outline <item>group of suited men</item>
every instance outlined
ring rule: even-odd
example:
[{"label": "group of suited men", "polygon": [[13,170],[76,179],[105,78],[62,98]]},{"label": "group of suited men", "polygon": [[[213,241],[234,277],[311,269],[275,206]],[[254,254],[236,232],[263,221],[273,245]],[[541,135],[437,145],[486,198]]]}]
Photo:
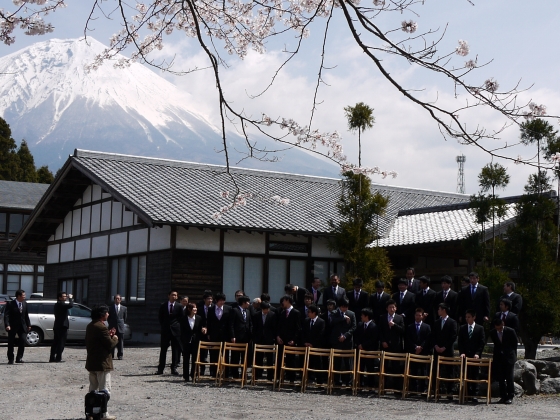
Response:
[{"label": "group of suited men", "polygon": [[[384,282],[376,282],[376,293],[369,294],[362,290],[363,283],[359,278],[353,281],[354,290],[346,291],[339,285],[340,281],[336,273],[330,277],[331,286],[320,290],[321,280],[315,277],[310,291],[288,283],[278,309],[271,305],[269,295],[264,294],[252,301],[240,290],[236,291],[234,305],[226,305],[226,296],[222,293],[213,294],[207,290],[198,304],[189,303],[187,296],[179,299],[177,291],[169,292],[169,300],[160,306],[159,319],[162,330],[160,356],[157,374],[163,374],[168,347],[172,348],[171,372],[176,375],[181,353],[183,354],[183,378],[188,381],[194,377],[194,365],[200,341],[264,344],[278,344],[278,358],[284,345],[322,348],[379,350],[429,355],[440,356],[454,356],[454,343],[458,337],[459,354],[464,357],[481,358],[486,341],[483,323],[490,320],[490,301],[488,289],[479,283],[478,273],[469,273],[469,284],[458,293],[450,289],[452,279],[446,275],[441,280],[442,290],[437,293],[430,288],[430,279],[426,277],[414,278],[414,269],[410,267],[398,285],[399,291],[392,295],[386,294]],[[500,384],[501,403],[511,404],[514,395],[513,372],[517,351],[519,321],[517,317],[522,305],[521,295],[515,293],[515,283],[509,282],[504,285],[504,294],[499,301],[497,312],[493,313],[493,328],[490,333],[494,344],[494,374]],[[336,385],[349,384],[354,379],[340,374],[336,379]],[[474,385],[468,390],[472,401],[477,402],[478,387]],[[329,361],[316,358],[310,362],[316,370]],[[339,359],[337,369],[351,368],[349,360]],[[363,369],[370,371],[379,368],[369,361],[364,361]],[[414,384],[419,392],[425,391],[425,383],[418,381]],[[286,364],[294,366],[302,361],[287,357]],[[209,357],[211,362],[217,362],[218,353],[202,356]],[[232,351],[232,363],[238,363],[239,353]],[[226,373],[235,378],[240,376],[236,368]],[[392,363],[388,368],[395,371],[404,367]],[[311,381],[322,382],[325,378],[309,376]],[[479,373],[472,369],[468,377],[476,377]],[[273,372],[271,368],[267,371],[268,379],[272,379]],[[286,379],[292,381],[295,377],[288,372]],[[210,373],[213,377],[217,373],[211,367]],[[265,364],[272,365],[272,360],[265,360]],[[246,359],[252,363],[252,354]],[[263,365],[262,357],[257,363]]]}]

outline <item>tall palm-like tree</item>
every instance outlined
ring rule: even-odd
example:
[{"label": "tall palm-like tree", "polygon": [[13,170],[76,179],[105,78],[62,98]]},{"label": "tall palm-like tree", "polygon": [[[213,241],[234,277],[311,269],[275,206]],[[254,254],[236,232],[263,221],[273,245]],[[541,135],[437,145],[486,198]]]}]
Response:
[{"label": "tall palm-like tree", "polygon": [[348,120],[348,126],[350,131],[358,131],[359,149],[359,157],[358,164],[361,168],[361,133],[367,129],[372,128],[375,121],[373,114],[373,108],[362,102],[358,102],[354,107],[348,106],[344,107],[345,114]]}]

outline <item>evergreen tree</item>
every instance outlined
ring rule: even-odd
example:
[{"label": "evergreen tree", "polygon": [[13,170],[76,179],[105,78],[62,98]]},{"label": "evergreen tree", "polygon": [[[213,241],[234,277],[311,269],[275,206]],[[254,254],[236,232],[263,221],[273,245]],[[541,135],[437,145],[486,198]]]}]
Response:
[{"label": "evergreen tree", "polygon": [[384,197],[380,193],[371,194],[371,181],[367,176],[349,171],[343,174],[343,185],[342,194],[337,205],[341,220],[337,223],[329,220],[329,225],[333,236],[330,241],[330,247],[344,258],[347,268],[346,275],[348,284],[355,277],[363,278],[365,290],[373,291],[375,279],[379,279],[387,282],[391,280],[393,274],[390,265],[386,250],[381,248],[371,248],[367,247],[377,238],[377,230],[376,225],[377,217],[383,214],[388,204],[388,198]]},{"label": "evergreen tree", "polygon": [[29,149],[25,140],[23,139],[17,152],[19,159],[19,166],[20,170],[19,172],[17,181],[26,182],[37,182],[37,172],[35,166],[34,159]]},{"label": "evergreen tree", "polygon": [[0,118],[0,180],[14,180],[18,177],[19,167],[18,157],[16,153],[16,143],[11,136],[11,129],[4,119]]},{"label": "evergreen tree", "polygon": [[35,182],[46,184],[50,184],[54,181],[54,177],[51,171],[49,170],[47,165],[44,165],[37,170],[37,181]]},{"label": "evergreen tree", "polygon": [[359,101],[354,107],[348,106],[344,108],[345,113],[348,120],[348,126],[351,131],[358,130],[359,151],[358,166],[361,167],[361,133],[367,129],[372,128],[375,121],[373,114],[373,109],[364,103]]}]

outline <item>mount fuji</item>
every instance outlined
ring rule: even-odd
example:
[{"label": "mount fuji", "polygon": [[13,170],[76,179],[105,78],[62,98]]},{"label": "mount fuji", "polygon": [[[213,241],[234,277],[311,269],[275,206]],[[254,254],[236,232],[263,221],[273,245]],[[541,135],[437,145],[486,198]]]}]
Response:
[{"label": "mount fuji", "polygon": [[[214,164],[225,164],[224,155],[215,151],[222,149],[220,130],[196,110],[196,99],[144,66],[136,63],[125,69],[115,69],[111,63],[106,63],[96,70],[87,73],[84,66],[93,62],[95,55],[103,51],[104,45],[89,37],[87,43],[83,40],[67,40],[53,39],[35,44],[0,58],[0,114],[10,125],[15,141],[26,140],[38,166],[47,164],[53,172],[60,167],[75,148]],[[277,154],[280,162],[269,162],[253,159],[244,159],[239,166],[277,171],[325,176],[337,176],[339,170],[337,166],[298,149],[290,149]],[[235,150],[245,150],[244,139],[235,132],[228,132],[228,145],[230,152],[230,163],[234,164],[244,156]],[[258,138],[258,147],[278,148],[273,141],[266,138]]]}]

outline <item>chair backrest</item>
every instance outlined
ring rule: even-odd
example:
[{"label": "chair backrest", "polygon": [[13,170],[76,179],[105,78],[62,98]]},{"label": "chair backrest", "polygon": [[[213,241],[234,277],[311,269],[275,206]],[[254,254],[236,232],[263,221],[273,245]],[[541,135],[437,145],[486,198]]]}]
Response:
[{"label": "chair backrest", "polygon": [[223,342],[212,342],[200,341],[199,344],[199,349],[202,350],[221,350]]},{"label": "chair backrest", "polygon": [[223,348],[224,351],[244,351],[246,352],[248,348],[248,343],[231,343],[225,342]]},{"label": "chair backrest", "polygon": [[489,368],[491,367],[492,359],[488,358],[477,359],[475,358],[465,358],[465,366],[468,367],[472,367]]},{"label": "chair backrest", "polygon": [[283,354],[287,354],[305,356],[307,353],[307,347],[299,347],[285,346],[284,345]]},{"label": "chair backrest", "polygon": [[311,348],[308,348],[308,355],[311,356],[319,356],[330,357],[331,353],[331,349],[313,348],[309,347]]},{"label": "chair backrest", "polygon": [[432,355],[419,355],[410,353],[408,359],[410,363],[423,363],[428,364],[432,363],[433,357]]},{"label": "chair backrest", "polygon": [[358,355],[363,359],[380,359],[383,355],[383,351],[375,351],[359,350],[359,351]]},{"label": "chair backrest", "polygon": [[408,355],[408,353],[400,353],[388,352],[384,352],[384,353],[383,357],[384,361],[397,361],[406,362]]},{"label": "chair backrest", "polygon": [[438,364],[440,365],[461,366],[462,366],[463,362],[464,359],[460,357],[455,357],[439,356],[438,359]]},{"label": "chair backrest", "polygon": [[254,352],[270,353],[278,351],[277,350],[277,345],[269,345],[255,344],[254,347]]},{"label": "chair backrest", "polygon": [[352,349],[346,350],[335,349],[332,349],[331,356],[332,357],[343,357],[347,358],[351,357],[355,357],[356,352]]}]

